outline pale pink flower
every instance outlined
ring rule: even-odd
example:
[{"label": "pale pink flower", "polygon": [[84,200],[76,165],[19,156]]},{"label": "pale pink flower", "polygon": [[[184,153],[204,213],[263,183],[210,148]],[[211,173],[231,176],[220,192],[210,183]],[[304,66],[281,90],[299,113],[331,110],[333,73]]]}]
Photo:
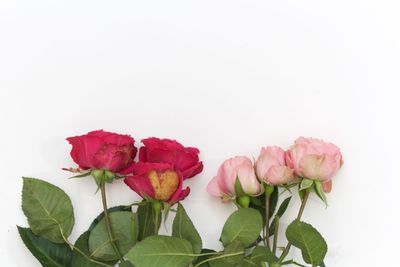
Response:
[{"label": "pale pink flower", "polygon": [[273,147],[262,148],[259,156],[256,162],[256,169],[257,177],[262,181],[268,184],[273,185],[280,185],[288,183],[294,179],[294,175],[293,169],[286,166],[285,161],[285,153],[283,149],[274,145]]},{"label": "pale pink flower", "polygon": [[236,178],[238,178],[244,193],[251,196],[255,196],[261,194],[263,190],[259,182],[256,177],[253,164],[251,160],[247,157],[242,156],[238,156],[225,160],[218,170],[217,176],[214,177],[209,183],[207,187],[207,191],[214,196],[223,198],[225,200],[232,199],[236,197],[235,188],[235,184]]}]

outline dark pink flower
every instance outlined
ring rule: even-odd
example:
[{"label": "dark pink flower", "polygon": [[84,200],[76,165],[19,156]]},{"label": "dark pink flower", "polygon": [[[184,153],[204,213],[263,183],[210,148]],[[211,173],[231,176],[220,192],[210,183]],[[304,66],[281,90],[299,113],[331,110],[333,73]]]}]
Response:
[{"label": "dark pink flower", "polygon": [[203,165],[201,161],[199,161],[199,151],[197,148],[189,147],[185,147],[176,141],[168,139],[161,139],[152,137],[142,140],[144,146],[140,148],[139,155],[139,162],[164,163],[168,163],[174,170],[179,171],[182,175],[184,179],[193,177],[201,172],[203,168]]},{"label": "dark pink flower", "polygon": [[124,173],[124,170],[128,168],[132,165],[138,149],[134,145],[134,139],[128,135],[124,135],[97,130],[88,133],[84,135],[66,138],[72,146],[71,156],[81,169],[85,170],[90,169],[102,169],[117,173]]},{"label": "dark pink flower", "polygon": [[133,190],[143,198],[149,198],[165,202],[172,204],[184,199],[190,192],[190,187],[183,188],[183,176],[179,171],[175,171],[170,164],[164,163],[147,163],[139,162],[132,167],[133,175],[125,178],[125,183]]}]

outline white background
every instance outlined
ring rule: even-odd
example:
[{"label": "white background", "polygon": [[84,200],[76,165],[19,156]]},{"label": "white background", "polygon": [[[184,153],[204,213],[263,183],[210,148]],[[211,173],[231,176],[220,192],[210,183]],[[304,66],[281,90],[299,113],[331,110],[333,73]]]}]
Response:
[{"label": "white background", "polygon": [[[328,241],[329,249],[326,261],[328,267],[379,266],[398,266],[399,212],[398,188],[400,184],[399,173],[400,101],[400,1],[370,0],[242,1],[130,1],[13,1],[2,0],[0,4],[0,93],[1,239],[0,254],[2,266],[39,266],[18,237],[15,225],[28,225],[20,207],[21,176],[39,177],[58,185],[69,194],[75,207],[76,223],[70,240],[75,240],[101,210],[100,197],[91,179],[68,180],[69,174],[61,171],[62,167],[75,166],[69,156],[70,147],[64,138],[97,129],[133,134],[136,140],[150,136],[174,138],[186,145],[199,147],[205,167],[203,173],[187,183],[193,190],[184,203],[208,248],[219,248],[218,240],[223,222],[233,209],[231,205],[225,205],[207,195],[205,187],[223,160],[234,155],[257,156],[261,146],[276,145],[287,147],[300,135],[318,137],[335,143],[342,149],[345,164],[335,179],[327,210],[314,196],[306,209],[304,219],[317,227]],[[110,206],[139,200],[136,195],[120,182],[109,188]],[[287,216],[282,219],[286,225],[298,207],[297,196]]]}]

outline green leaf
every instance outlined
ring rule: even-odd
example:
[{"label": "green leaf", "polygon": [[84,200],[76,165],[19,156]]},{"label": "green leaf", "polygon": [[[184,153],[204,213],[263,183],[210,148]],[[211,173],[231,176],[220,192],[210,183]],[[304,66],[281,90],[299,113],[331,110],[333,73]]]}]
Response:
[{"label": "green leaf", "polygon": [[256,241],[261,231],[263,226],[262,217],[260,213],[256,210],[251,208],[244,208],[236,211],[232,214],[228,218],[223,228],[221,236],[221,240],[225,247],[235,241],[239,241],[245,246],[249,245]]},{"label": "green leaf", "polygon": [[[138,233],[138,226],[136,214],[129,211],[115,211],[109,214],[111,225],[115,239],[116,246],[121,253],[124,254],[129,251],[129,249],[135,245]],[[118,258],[110,242],[107,230],[105,219],[103,217],[90,233],[88,242],[90,251],[93,258],[106,261],[117,260]]]},{"label": "green leaf", "polygon": [[[290,202],[292,197],[288,197],[282,202],[276,214],[277,216],[282,217],[283,215],[286,211]],[[269,229],[272,229],[272,231],[270,231],[270,236],[273,236],[274,234],[273,228],[274,230],[275,228],[275,220],[273,220],[270,225]]]},{"label": "green leaf", "polygon": [[313,186],[314,181],[310,179],[304,178],[303,178],[302,182],[301,180],[300,189],[298,190],[302,191],[307,189],[311,187],[312,186]]},{"label": "green leaf", "polygon": [[238,176],[237,176],[235,181],[234,186],[235,195],[238,197],[246,195],[243,189],[240,181]]},{"label": "green leaf", "polygon": [[300,198],[301,201],[303,201],[306,191],[305,190],[301,191],[300,192],[300,188],[299,186],[298,194]]},{"label": "green leaf", "polygon": [[[97,267],[114,266],[116,262],[116,261],[105,262],[101,262],[90,257],[90,253],[88,245],[88,241],[90,232],[86,231],[79,237],[74,246],[75,246],[74,251],[73,249],[72,263],[72,267]],[[84,255],[80,254],[81,251]],[[77,251],[79,250],[80,252]]]},{"label": "green leaf", "polygon": [[24,228],[17,226],[19,234],[21,238],[26,246],[42,265],[48,267],[67,267],[71,266],[72,252],[70,248],[67,244],[57,244],[53,243],[46,239],[35,235],[29,228]]},{"label": "green leaf", "polygon": [[[244,246],[241,242],[237,241],[234,242],[225,247],[223,254],[224,255],[228,257],[222,259],[224,260],[224,261],[230,264],[232,264],[236,266],[244,257],[244,251],[245,247]],[[237,255],[234,254],[239,254]]]},{"label": "green leaf", "polygon": [[328,205],[326,196],[323,190],[322,183],[319,181],[315,181],[314,186],[315,191],[318,197],[323,201],[326,206]]},{"label": "green leaf", "polygon": [[[275,212],[277,205],[277,204],[279,200],[279,190],[277,186],[276,185],[270,197],[270,208],[269,217],[271,218]],[[264,206],[265,208],[265,204],[264,202]]]},{"label": "green leaf", "polygon": [[[199,263],[213,256],[211,255],[201,255],[193,262],[193,266],[194,266]],[[216,252],[215,250],[207,249],[202,249],[201,252],[201,254],[215,253]],[[200,267],[210,267],[209,263],[207,262],[204,263],[199,266]]]},{"label": "green leaf", "polygon": [[[132,211],[131,206],[119,205],[121,206],[117,206],[110,208],[107,209],[107,210],[109,214],[118,211],[127,211],[131,212]],[[88,231],[92,231],[95,226],[104,218],[104,212],[101,212],[93,221],[90,226],[88,230]]]},{"label": "green leaf", "polygon": [[[211,257],[209,262],[210,267],[233,267],[238,266],[239,263],[243,260],[244,256],[244,250],[245,248],[243,244],[237,241],[236,241],[225,247],[225,248],[222,255],[219,255]],[[210,260],[213,258],[215,258],[215,260]]]},{"label": "green leaf", "polygon": [[262,262],[275,263],[279,261],[279,259],[274,255],[270,249],[262,246],[256,246],[252,253],[251,259],[256,262],[260,263]]},{"label": "green leaf", "polygon": [[257,267],[262,266],[261,264],[265,262],[268,262],[269,264],[276,263],[280,260],[267,248],[263,246],[258,246],[256,247],[255,247],[250,256],[246,257],[239,266],[240,267]]},{"label": "green leaf", "polygon": [[125,261],[118,264],[120,265],[117,266],[122,267],[134,267],[129,261]]},{"label": "green leaf", "polygon": [[22,203],[22,209],[28,220],[31,229],[34,234],[45,238],[55,243],[63,243],[70,234],[74,224],[74,218],[73,209],[70,198],[68,196],[63,190],[47,182],[37,179],[24,177],[23,180]]},{"label": "green leaf", "polygon": [[147,201],[143,201],[143,205],[138,206],[137,213],[139,225],[139,231],[138,240],[140,241],[144,239],[149,236],[157,235],[161,224],[161,212],[157,217],[156,219],[156,215],[151,203]]},{"label": "green leaf", "polygon": [[[265,194],[261,194],[260,196],[250,198],[250,205],[249,207],[257,210],[261,213],[264,219],[265,215]],[[272,217],[275,211],[279,198],[279,192],[278,187],[275,187],[270,197],[270,209],[269,214],[270,218]]]},{"label": "green leaf", "polygon": [[[215,259],[217,260],[212,260],[208,262],[207,262],[210,267],[235,267],[238,265],[236,264],[232,264],[227,262],[222,259]],[[210,259],[213,258],[217,258],[215,257],[211,257]]]},{"label": "green leaf", "polygon": [[150,236],[133,247],[126,255],[130,262],[136,267],[187,267],[194,259],[193,249],[191,244],[186,240],[174,237],[162,236]]},{"label": "green leaf", "polygon": [[276,215],[278,215],[280,217],[284,216],[283,215],[286,211],[290,202],[292,197],[289,197],[285,199],[281,204],[278,210]]},{"label": "green leaf", "polygon": [[319,232],[313,227],[309,224],[302,222],[298,220],[295,220],[288,226],[286,232],[286,236],[289,242],[294,246],[298,248],[302,251],[302,255],[305,262],[313,265],[314,266],[320,265],[322,263],[327,252],[327,245],[325,241]]},{"label": "green leaf", "polygon": [[183,206],[179,203],[177,212],[173,222],[172,231],[172,236],[177,237],[188,240],[192,245],[193,247],[193,251],[197,254],[201,252],[202,246],[202,241],[200,236],[186,212]]},{"label": "green leaf", "polygon": [[164,227],[166,223],[169,216],[171,210],[174,211],[172,208],[173,204],[172,205],[168,203],[163,203],[164,207],[162,211],[162,215],[161,216],[163,219]]}]

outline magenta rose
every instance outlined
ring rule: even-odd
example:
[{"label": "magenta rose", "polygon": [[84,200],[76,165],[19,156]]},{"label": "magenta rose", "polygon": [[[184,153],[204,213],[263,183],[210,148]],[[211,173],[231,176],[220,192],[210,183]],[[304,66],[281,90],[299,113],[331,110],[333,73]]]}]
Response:
[{"label": "magenta rose", "polygon": [[294,179],[294,170],[286,166],[285,159],[285,151],[281,148],[275,146],[273,147],[262,148],[259,156],[256,162],[256,169],[257,177],[262,181],[268,184],[273,185],[281,185],[286,184],[290,182]]},{"label": "magenta rose", "polygon": [[207,191],[212,195],[217,197],[221,197],[225,201],[233,199],[236,197],[235,188],[235,182],[237,177],[240,182],[242,188],[245,194],[252,196],[256,196],[262,193],[262,188],[255,174],[254,167],[252,162],[249,158],[242,156],[238,156],[236,157],[225,160],[218,170],[217,176],[214,177],[209,183],[207,187]]},{"label": "magenta rose", "polygon": [[[296,175],[310,179],[318,180],[324,183],[328,183],[341,167],[343,163],[341,152],[338,147],[331,143],[326,142],[317,139],[300,137],[296,140],[294,145],[286,153],[286,160],[289,167],[294,169]],[[325,184],[325,191],[329,191],[331,187],[331,184]]]},{"label": "magenta rose", "polygon": [[199,151],[197,148],[189,147],[185,147],[176,141],[168,139],[161,139],[152,137],[142,140],[144,146],[140,148],[139,155],[139,162],[166,163],[172,166],[174,170],[179,171],[182,175],[184,179],[193,177],[201,172],[203,168],[203,165],[201,161],[199,161]]},{"label": "magenta rose", "polygon": [[133,190],[143,198],[149,198],[165,202],[172,204],[184,199],[190,192],[190,187],[183,188],[183,177],[181,173],[173,169],[171,165],[164,163],[147,163],[139,162],[133,166],[133,175],[125,178],[125,183]]},{"label": "magenta rose", "polygon": [[84,135],[66,138],[72,146],[71,155],[72,159],[78,164],[80,168],[84,170],[91,169],[98,169],[107,170],[116,173],[124,173],[124,169],[129,169],[133,163],[137,150],[134,144],[134,139],[128,135],[124,135],[108,132],[101,130],[97,130],[88,133]]}]

